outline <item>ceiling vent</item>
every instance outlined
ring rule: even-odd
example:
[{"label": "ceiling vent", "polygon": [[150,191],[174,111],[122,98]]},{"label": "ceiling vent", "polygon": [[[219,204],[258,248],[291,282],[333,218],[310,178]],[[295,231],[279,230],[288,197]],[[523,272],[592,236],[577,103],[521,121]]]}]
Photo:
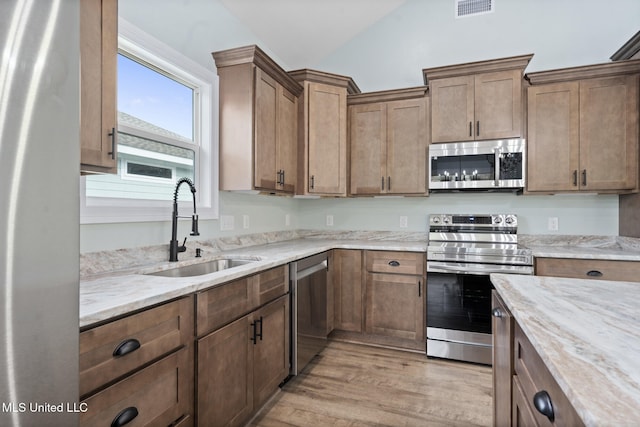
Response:
[{"label": "ceiling vent", "polygon": [[455,17],[458,18],[474,16],[481,15],[494,12],[495,8],[495,0],[455,0]]}]

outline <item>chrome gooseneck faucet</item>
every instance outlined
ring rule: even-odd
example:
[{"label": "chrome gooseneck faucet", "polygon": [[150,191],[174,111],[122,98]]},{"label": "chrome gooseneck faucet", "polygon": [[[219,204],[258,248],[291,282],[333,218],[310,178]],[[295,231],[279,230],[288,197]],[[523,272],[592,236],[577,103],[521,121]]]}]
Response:
[{"label": "chrome gooseneck faucet", "polygon": [[198,227],[198,216],[196,213],[196,195],[195,197],[196,190],[194,184],[189,178],[183,177],[177,181],[174,193],[172,220],[172,235],[169,247],[170,255],[169,261],[173,262],[178,261],[178,253],[187,251],[185,246],[187,238],[185,237],[182,245],[179,245],[177,239],[177,233],[178,207],[177,201],[178,195],[178,191],[181,184],[186,183],[189,185],[193,198],[193,204],[192,227],[191,236],[199,236]]}]

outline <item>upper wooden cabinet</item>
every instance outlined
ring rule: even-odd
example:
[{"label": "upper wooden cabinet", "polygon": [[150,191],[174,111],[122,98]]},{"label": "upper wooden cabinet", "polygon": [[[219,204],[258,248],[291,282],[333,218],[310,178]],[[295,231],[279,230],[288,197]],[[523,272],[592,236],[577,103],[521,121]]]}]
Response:
[{"label": "upper wooden cabinet", "polygon": [[576,191],[607,192],[629,192],[638,189],[638,74],[640,70],[640,59],[614,63],[527,74],[532,85],[528,90],[528,161],[527,190],[531,192],[572,192]]},{"label": "upper wooden cabinet", "polygon": [[423,69],[424,82],[429,85],[432,101],[431,143],[444,142],[512,138],[522,136],[523,110],[522,83],[524,71],[533,54],[514,57],[427,69]]},{"label": "upper wooden cabinet", "polygon": [[305,88],[298,107],[298,122],[300,126],[298,132],[298,179],[295,194],[304,195],[335,196],[347,196],[347,94],[360,93],[352,78],[306,69],[290,71],[289,75]]},{"label": "upper wooden cabinet", "polygon": [[117,109],[116,99],[117,89],[116,85],[117,73],[117,15],[118,0],[82,0],[80,4],[80,51],[81,73],[81,119],[80,130],[81,152],[81,173],[116,173],[117,169],[116,155]]},{"label": "upper wooden cabinet", "polygon": [[219,77],[220,121],[220,189],[234,191],[258,190],[268,192],[294,194],[296,185],[297,111],[298,98],[303,88],[259,48],[253,45],[213,53]]},{"label": "upper wooden cabinet", "polygon": [[426,96],[427,87],[355,95],[349,97],[350,158],[350,195],[411,194],[427,195],[427,188],[425,175],[427,150],[429,139],[428,123],[427,119],[429,100]]}]

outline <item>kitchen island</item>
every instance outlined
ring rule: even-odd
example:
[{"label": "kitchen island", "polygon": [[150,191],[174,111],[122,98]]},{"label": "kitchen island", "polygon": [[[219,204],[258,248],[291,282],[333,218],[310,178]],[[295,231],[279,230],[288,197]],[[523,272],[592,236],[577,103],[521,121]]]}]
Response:
[{"label": "kitchen island", "polygon": [[638,283],[546,277],[492,274],[491,279],[497,292],[515,321],[534,348],[547,369],[586,426],[640,425],[640,314],[637,303],[640,298],[640,287]]}]

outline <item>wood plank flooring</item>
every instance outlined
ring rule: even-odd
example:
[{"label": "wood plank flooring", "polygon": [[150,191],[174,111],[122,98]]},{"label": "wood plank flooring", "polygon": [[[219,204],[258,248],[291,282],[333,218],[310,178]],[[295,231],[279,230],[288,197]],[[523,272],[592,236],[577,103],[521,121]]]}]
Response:
[{"label": "wood plank flooring", "polygon": [[428,359],[425,355],[335,341],[330,341],[326,349],[311,362],[300,375],[290,380],[253,420],[249,425],[266,427],[287,426],[460,426],[490,426],[492,422],[492,376],[490,367],[449,361]]}]

